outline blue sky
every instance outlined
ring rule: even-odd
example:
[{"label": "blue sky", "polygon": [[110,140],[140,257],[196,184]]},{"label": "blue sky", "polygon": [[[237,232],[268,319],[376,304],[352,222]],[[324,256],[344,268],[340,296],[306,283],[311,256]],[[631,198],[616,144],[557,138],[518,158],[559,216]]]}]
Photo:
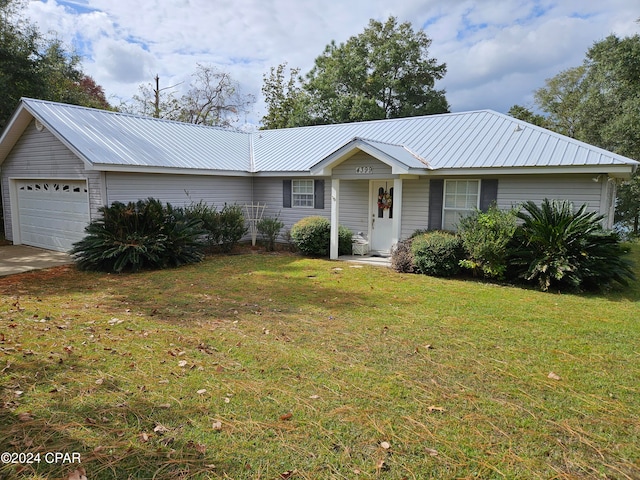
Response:
[{"label": "blue sky", "polygon": [[176,85],[186,89],[198,63],[217,66],[239,82],[243,93],[252,94],[258,99],[251,115],[241,119],[242,123],[257,124],[266,111],[260,92],[264,76],[272,66],[285,62],[307,73],[330,40],[341,42],[362,32],[371,18],[383,21],[392,15],[423,29],[432,40],[430,55],[448,66],[448,74],[435,86],[446,89],[452,112],[489,108],[504,113],[514,104],[532,105],[533,91],[544,85],[544,81],[565,69],[580,64],[589,46],[610,34],[625,36],[640,33],[640,7],[627,0],[426,0],[407,0],[392,2],[375,0],[153,0],[30,0],[25,13],[45,32],[53,32],[84,58],[83,67],[103,88],[114,105],[133,97],[141,83],[150,83],[157,73],[163,86]]}]

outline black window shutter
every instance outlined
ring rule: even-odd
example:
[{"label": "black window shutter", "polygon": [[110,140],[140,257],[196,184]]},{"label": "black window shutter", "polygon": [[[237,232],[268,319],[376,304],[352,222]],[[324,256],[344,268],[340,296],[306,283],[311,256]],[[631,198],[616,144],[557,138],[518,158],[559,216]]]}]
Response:
[{"label": "black window shutter", "polygon": [[292,206],[292,181],[290,180],[285,180],[287,179],[283,180],[283,208],[291,208]]},{"label": "black window shutter", "polygon": [[325,181],[323,179],[319,179],[314,181],[314,209],[324,209],[324,185]]},{"label": "black window shutter", "polygon": [[481,181],[480,204],[480,210],[484,212],[488,210],[491,205],[495,202],[497,202],[498,184],[498,179],[484,179]]},{"label": "black window shutter", "polygon": [[428,230],[437,230],[442,228],[442,215],[443,205],[444,183],[444,179],[431,179],[429,186],[429,203],[428,226]]}]

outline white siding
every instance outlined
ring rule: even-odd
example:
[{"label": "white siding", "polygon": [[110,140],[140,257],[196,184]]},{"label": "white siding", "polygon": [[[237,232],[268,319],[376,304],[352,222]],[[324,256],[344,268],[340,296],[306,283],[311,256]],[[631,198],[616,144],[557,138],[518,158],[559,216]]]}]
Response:
[{"label": "white siding", "polygon": [[90,214],[92,219],[96,217],[98,207],[102,205],[101,186],[101,177],[99,172],[86,171],[84,163],[72,152],[46,129],[39,131],[35,128],[35,122],[32,121],[14,147],[2,165],[2,184],[3,206],[5,222],[5,234],[7,239],[13,240],[13,220],[11,216],[9,178],[38,179],[87,179],[88,183],[90,207]]},{"label": "white siding", "polygon": [[170,203],[174,206],[184,206],[201,200],[220,209],[224,207],[225,203],[243,205],[252,201],[251,194],[251,187],[252,179],[248,177],[222,177],[194,175],[151,174],[107,172],[106,177],[107,205],[117,201],[124,203],[145,199],[152,197]]},{"label": "white siding", "polygon": [[369,206],[369,180],[341,180],[340,185],[339,223],[349,228],[355,234],[362,231],[366,237],[368,233],[369,223],[368,224]]},{"label": "white siding", "polygon": [[[288,179],[285,177],[265,177],[254,179],[253,188],[253,194],[256,202],[265,203],[267,206],[263,215],[265,217],[273,217],[277,216],[285,225],[283,231],[290,228],[299,220],[305,217],[312,216],[322,216],[330,219],[331,196],[331,180],[325,177],[324,188],[324,209],[319,209],[299,207],[283,208],[283,180]],[[308,177],[315,180],[317,178]]]},{"label": "white siding", "polygon": [[573,202],[576,208],[585,203],[588,203],[588,210],[606,213],[605,206],[601,205],[602,192],[603,184],[607,183],[606,176],[602,175],[597,183],[593,181],[594,175],[566,175],[558,176],[528,175],[526,176],[507,176],[499,178],[498,189],[498,207],[506,209],[530,200],[539,205],[546,198],[550,199],[567,200]]},{"label": "white siding", "polygon": [[426,229],[428,225],[429,197],[429,179],[422,179],[418,180],[403,180],[403,203],[401,228],[401,239],[408,238],[416,229]]}]

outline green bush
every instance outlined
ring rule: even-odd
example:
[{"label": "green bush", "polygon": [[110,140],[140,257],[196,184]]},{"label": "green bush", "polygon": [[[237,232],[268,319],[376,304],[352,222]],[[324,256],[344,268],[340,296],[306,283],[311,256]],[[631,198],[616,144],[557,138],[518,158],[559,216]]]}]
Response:
[{"label": "green bush", "polygon": [[423,274],[444,277],[452,276],[458,273],[460,269],[459,263],[463,256],[462,240],[457,236],[448,232],[438,231],[434,231],[415,236],[412,240],[411,249],[417,271]]},{"label": "green bush", "polygon": [[627,285],[629,279],[634,278],[631,262],[623,258],[626,252],[621,246],[618,235],[614,232],[604,230],[601,225],[602,215],[586,211],[586,204],[574,211],[572,204],[566,201],[550,201],[546,198],[539,207],[531,201],[524,203],[523,210],[517,214],[523,223],[516,229],[514,251],[510,260],[517,274],[527,281],[537,282],[540,288],[545,291],[551,288],[577,290],[606,288],[615,283]]},{"label": "green bush", "polygon": [[235,205],[225,205],[219,213],[215,206],[210,206],[201,200],[197,203],[193,202],[184,209],[184,214],[189,218],[199,220],[202,224],[209,247],[219,249],[224,252],[230,252],[248,231],[241,206]]},{"label": "green bush", "polygon": [[170,267],[201,261],[203,256],[202,244],[199,240],[203,233],[200,220],[186,218],[182,209],[175,209],[168,204],[164,206],[155,198],[125,204],[115,201],[110,207],[106,206],[99,208],[102,217],[90,223],[85,230],[87,235],[73,246],[71,253],[80,269],[113,272],[133,271]]},{"label": "green bush", "polygon": [[484,212],[478,210],[468,216],[464,217],[459,221],[458,230],[467,258],[461,260],[460,265],[465,268],[471,269],[475,275],[479,272],[486,276],[500,279],[504,277],[508,265],[509,245],[517,227],[515,210],[500,210],[494,205]]},{"label": "green bush", "polygon": [[213,247],[219,245],[219,215],[215,206],[211,206],[202,200],[196,203],[194,201],[183,209],[185,216],[189,218],[196,219],[202,222],[202,227],[205,232],[205,236],[209,247]]},{"label": "green bush", "polygon": [[[312,256],[328,256],[330,247],[330,223],[328,219],[320,216],[313,216],[304,218],[295,223],[291,230],[291,237],[296,247],[301,253]],[[347,228],[343,226],[339,226],[339,255],[348,255],[352,253],[352,232]]]},{"label": "green bush", "polygon": [[284,224],[277,216],[274,218],[266,217],[259,220],[256,225],[257,230],[263,238],[265,245],[267,251],[273,251],[275,248],[275,243],[277,238],[280,234],[280,232],[284,226]]},{"label": "green bush", "polygon": [[237,205],[225,205],[218,216],[219,240],[220,249],[224,252],[229,252],[235,247],[248,231],[241,206]]},{"label": "green bush", "polygon": [[338,245],[339,255],[352,255],[353,251],[353,233],[350,229],[343,225],[339,225],[338,240]]}]

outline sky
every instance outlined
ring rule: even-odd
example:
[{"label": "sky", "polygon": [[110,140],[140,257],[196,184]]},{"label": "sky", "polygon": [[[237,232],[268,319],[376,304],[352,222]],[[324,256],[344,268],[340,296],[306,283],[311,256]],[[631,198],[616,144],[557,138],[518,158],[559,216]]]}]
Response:
[{"label": "sky", "polygon": [[561,71],[581,64],[589,47],[611,34],[623,37],[640,33],[640,4],[633,0],[368,0],[29,0],[24,14],[43,31],[61,39],[67,47],[81,55],[83,71],[103,87],[110,102],[114,105],[130,100],[142,84],[150,84],[158,74],[161,88],[176,85],[174,92],[179,97],[187,89],[198,64],[210,65],[230,74],[239,84],[242,93],[255,95],[256,102],[251,112],[238,121],[246,127],[257,126],[267,110],[261,92],[264,75],[283,62],[306,73],[313,67],[314,61],[332,40],[339,44],[363,32],[371,18],[383,22],[393,15],[401,22],[409,21],[415,30],[423,29],[432,42],[428,55],[447,65],[447,75],[435,87],[445,90],[452,112],[487,109],[505,113],[515,104],[533,107],[533,92]]}]

